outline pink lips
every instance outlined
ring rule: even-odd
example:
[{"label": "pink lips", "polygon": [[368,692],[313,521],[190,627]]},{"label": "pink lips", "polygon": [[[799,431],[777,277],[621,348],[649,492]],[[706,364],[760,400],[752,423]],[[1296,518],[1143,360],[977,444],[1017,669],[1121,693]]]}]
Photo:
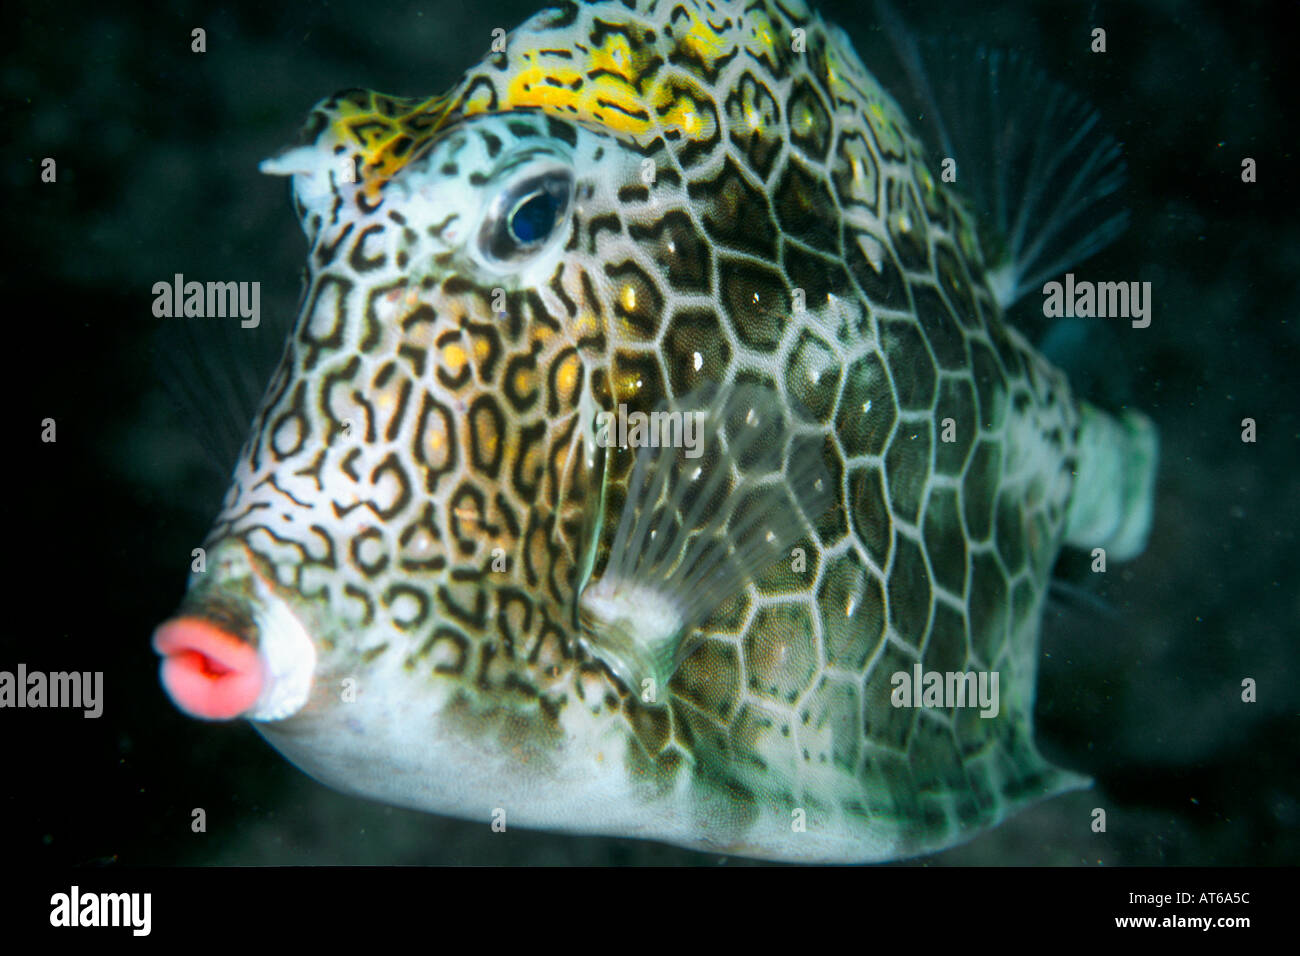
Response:
[{"label": "pink lips", "polygon": [[179,617],[166,622],[157,628],[153,636],[153,649],[164,658],[161,667],[161,679],[173,702],[182,710],[194,717],[211,720],[224,720],[239,717],[252,708],[259,698],[266,680],[263,663],[257,651],[244,641],[208,620],[196,617]]}]

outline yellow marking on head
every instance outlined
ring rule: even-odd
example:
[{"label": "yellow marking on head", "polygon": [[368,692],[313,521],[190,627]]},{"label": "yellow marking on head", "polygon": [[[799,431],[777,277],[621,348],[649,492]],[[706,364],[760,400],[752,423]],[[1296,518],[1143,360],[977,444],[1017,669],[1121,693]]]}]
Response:
[{"label": "yellow marking on head", "polygon": [[360,162],[361,186],[372,199],[383,184],[401,169],[422,144],[433,136],[444,122],[454,104],[450,96],[435,96],[422,100],[389,96],[366,90],[367,102],[363,104],[348,98],[341,99],[330,108],[333,115],[326,141],[345,146]]},{"label": "yellow marking on head", "polygon": [[655,111],[660,116],[659,123],[662,129],[680,132],[693,140],[707,140],[715,134],[716,125],[712,114],[701,109],[688,91],[677,89],[662,84],[657,87],[653,100]]},{"label": "yellow marking on head", "polygon": [[594,313],[589,312],[582,312],[573,320],[572,337],[576,340],[593,337],[601,333],[600,325]]},{"label": "yellow marking on head", "polygon": [[[651,130],[653,123],[644,105],[627,82],[615,76],[602,75],[594,79],[583,79],[581,73],[571,70],[550,70],[535,66],[519,70],[511,79],[504,98],[505,108],[536,107],[562,118],[598,123],[616,132],[638,135]],[[546,81],[549,76],[567,85],[581,79],[580,88],[574,89],[569,85],[556,86]]]},{"label": "yellow marking on head", "polygon": [[[636,24],[623,24],[634,36],[615,30],[607,32],[600,46],[572,59],[549,57],[539,49],[517,51],[498,109],[537,108],[563,119],[593,123],[616,133],[638,137],[661,130],[679,132],[692,139],[711,138],[716,132],[713,119],[677,86],[658,81],[647,82],[651,61],[662,55],[654,43],[645,42]],[[706,62],[713,62],[728,49],[728,41],[694,11],[684,10],[689,21],[677,38],[678,45]],[[486,109],[486,104],[465,103],[457,108],[466,115]]]},{"label": "yellow marking on head", "polygon": [[[627,24],[634,35],[631,39],[620,31],[609,31],[600,45],[583,55],[573,49],[574,59],[551,57],[536,49],[518,51],[510,73],[510,78],[498,109],[537,108],[565,119],[584,121],[604,126],[617,133],[637,135],[653,132],[655,124],[647,100],[653,98],[642,93],[642,84],[650,63],[658,54],[656,45],[637,39],[642,36],[634,25]],[[470,104],[465,104],[465,113],[475,111]]]},{"label": "yellow marking on head", "polygon": [[459,373],[466,363],[468,358],[466,351],[462,346],[456,343],[450,343],[443,348],[443,360],[452,372],[455,374]]},{"label": "yellow marking on head", "polygon": [[530,330],[529,342],[544,351],[549,350],[549,347],[556,334],[554,330],[548,326],[540,324]]},{"label": "yellow marking on head", "polygon": [[637,299],[636,288],[631,282],[624,285],[621,294],[621,303],[625,311],[632,312],[636,311]]},{"label": "yellow marking on head", "polygon": [[590,70],[603,70],[617,75],[630,83],[635,83],[637,77],[633,65],[633,54],[625,36],[618,33],[611,33],[606,36],[603,46],[591,51],[587,65]]},{"label": "yellow marking on head", "polygon": [[575,388],[578,382],[580,367],[580,361],[576,355],[570,353],[561,363],[556,372],[556,382],[559,392],[564,395],[570,394]]},{"label": "yellow marking on head", "polygon": [[[421,100],[390,97],[377,93],[353,94],[330,105],[330,130],[319,140],[327,150],[342,144],[359,167],[360,186],[371,200],[426,142],[455,119],[531,107],[563,119],[600,125],[614,133],[639,137],[662,130],[679,132],[694,140],[715,135],[716,123],[687,96],[661,82],[645,82],[651,63],[663,54],[656,43],[647,42],[644,28],[628,22],[606,33],[600,46],[568,60],[546,55],[542,50],[511,48],[505,75],[509,77],[496,103],[490,84],[464,82],[446,95]],[[684,8],[686,20],[677,36],[677,45],[705,62],[713,63],[728,50],[728,39],[695,10]],[[776,41],[769,21],[759,17],[759,28],[769,49]]]},{"label": "yellow marking on head", "polygon": [[691,23],[690,28],[681,39],[681,43],[704,62],[713,63],[726,52],[727,46],[726,39],[693,10],[687,9]]},{"label": "yellow marking on head", "polygon": [[529,370],[523,368],[516,372],[514,386],[516,392],[522,395],[527,393],[535,389],[535,375]]}]

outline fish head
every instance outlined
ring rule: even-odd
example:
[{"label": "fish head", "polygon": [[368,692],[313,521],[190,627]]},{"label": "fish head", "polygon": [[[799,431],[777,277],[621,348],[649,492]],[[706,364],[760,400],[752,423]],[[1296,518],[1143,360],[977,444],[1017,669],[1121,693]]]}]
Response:
[{"label": "fish head", "polygon": [[[791,305],[788,281],[761,251],[775,238],[772,205],[758,184],[774,174],[785,133],[774,94],[750,77],[719,90],[710,77],[744,45],[778,57],[782,35],[761,14],[715,26],[696,5],[653,13],[607,4],[567,7],[535,17],[448,95],[415,101],[358,90],[328,98],[313,110],[298,144],[262,166],[264,172],[291,177],[294,206],[309,243],[302,303],[179,611],[154,634],[165,686],[182,711],[207,719],[248,718],[291,759],[325,782],[392,802],[448,812],[506,780],[547,772],[563,807],[565,741],[622,740],[620,678],[583,640],[577,598],[605,561],[633,472],[633,453],[607,448],[597,436],[598,411],[645,412],[733,378],[741,341],[767,352]],[[739,142],[754,170],[744,173],[734,149],[719,149],[728,121],[745,123]],[[820,150],[829,142],[828,111],[810,111],[809,134]],[[535,823],[551,811],[534,802]]]},{"label": "fish head", "polygon": [[[199,717],[287,718],[366,662],[398,656],[406,667],[472,668],[481,652],[530,658],[531,682],[571,663],[574,596],[589,575],[605,516],[619,508],[631,458],[609,463],[596,447],[593,413],[621,405],[648,413],[666,399],[724,379],[731,356],[717,310],[702,302],[713,293],[713,246],[707,223],[744,246],[744,232],[767,227],[768,203],[733,167],[701,173],[713,160],[729,112],[745,120],[747,143],[770,164],[782,134],[773,97],[752,81],[741,82],[725,104],[709,79],[742,42],[762,56],[780,55],[780,32],[758,12],[745,22],[714,23],[692,4],[668,14],[615,4],[569,5],[530,19],[446,94],[418,100],[354,89],[326,98],[311,111],[296,144],[260,166],[264,173],[291,177],[293,202],[309,246],[302,307],[254,424],[180,613],[157,633],[165,684],[181,708]],[[770,270],[738,262],[735,299],[745,308],[788,308],[784,286]],[[288,693],[270,687],[287,668],[285,646],[297,649]],[[560,634],[555,652],[540,653],[544,634]]]},{"label": "fish head", "polygon": [[[536,42],[515,42],[446,95],[415,101],[357,89],[330,97],[313,108],[297,144],[262,165],[263,172],[290,177],[294,207],[308,240],[306,288],[299,313],[253,426],[183,606],[155,635],[165,686],[182,710],[202,718],[284,722],[337,706],[342,684],[387,666],[437,676],[475,673],[491,656],[496,678],[536,687],[568,678],[575,662],[575,596],[590,571],[602,516],[605,462],[594,436],[594,412],[623,402],[648,411],[671,392],[654,345],[667,313],[661,273],[706,292],[709,251],[692,220],[674,138],[610,77],[661,59],[647,30],[628,23],[590,52],[586,71],[607,76],[579,102],[556,64],[539,64]],[[717,116],[692,113],[678,82],[668,121],[699,136],[718,136]],[[679,363],[683,389],[717,369],[696,355]],[[629,196],[644,209],[627,216]]]},{"label": "fish head", "polygon": [[[636,156],[596,131],[542,113],[465,116],[426,140],[400,168],[376,156],[336,158],[333,132],[266,165],[291,174],[296,207],[311,244],[305,302],[246,445],[180,618],[158,632],[166,685],[182,708],[198,716],[279,719],[307,701],[302,673],[327,659],[394,645],[397,634],[434,634],[438,627],[471,643],[495,627],[482,608],[499,606],[491,590],[549,594],[548,613],[561,620],[579,551],[593,448],[580,409],[608,391],[603,326],[619,293],[582,248],[586,231],[641,169]],[[296,655],[292,673],[272,667],[273,647],[283,637]],[[437,611],[440,590],[462,615],[459,621]]]}]

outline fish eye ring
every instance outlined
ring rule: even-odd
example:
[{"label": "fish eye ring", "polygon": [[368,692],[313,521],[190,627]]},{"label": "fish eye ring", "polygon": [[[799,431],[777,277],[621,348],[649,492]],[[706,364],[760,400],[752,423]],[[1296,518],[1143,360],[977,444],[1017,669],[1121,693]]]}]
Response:
[{"label": "fish eye ring", "polygon": [[571,168],[556,159],[548,157],[541,162],[531,162],[520,167],[487,205],[478,234],[479,253],[489,266],[499,269],[516,267],[550,244],[567,217],[574,189],[574,177]]}]

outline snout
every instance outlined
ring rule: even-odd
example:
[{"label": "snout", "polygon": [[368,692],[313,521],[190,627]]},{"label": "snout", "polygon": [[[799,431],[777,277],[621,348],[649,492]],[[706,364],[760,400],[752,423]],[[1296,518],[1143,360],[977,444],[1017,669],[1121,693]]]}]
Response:
[{"label": "snout", "polygon": [[267,683],[267,669],[258,651],[242,639],[210,621],[194,616],[181,616],[168,621],[155,630],[152,641],[153,649],[163,657],[160,674],[165,689],[177,707],[193,717],[210,720],[226,720],[244,716],[256,706]]},{"label": "snout", "polygon": [[244,718],[257,721],[282,720],[298,712],[309,699],[318,660],[314,643],[299,614],[301,602],[276,588],[243,543],[225,542],[210,553],[211,568],[194,579],[178,614],[155,629],[151,646],[162,658],[160,677],[165,690],[177,707],[193,717],[209,720]]}]

